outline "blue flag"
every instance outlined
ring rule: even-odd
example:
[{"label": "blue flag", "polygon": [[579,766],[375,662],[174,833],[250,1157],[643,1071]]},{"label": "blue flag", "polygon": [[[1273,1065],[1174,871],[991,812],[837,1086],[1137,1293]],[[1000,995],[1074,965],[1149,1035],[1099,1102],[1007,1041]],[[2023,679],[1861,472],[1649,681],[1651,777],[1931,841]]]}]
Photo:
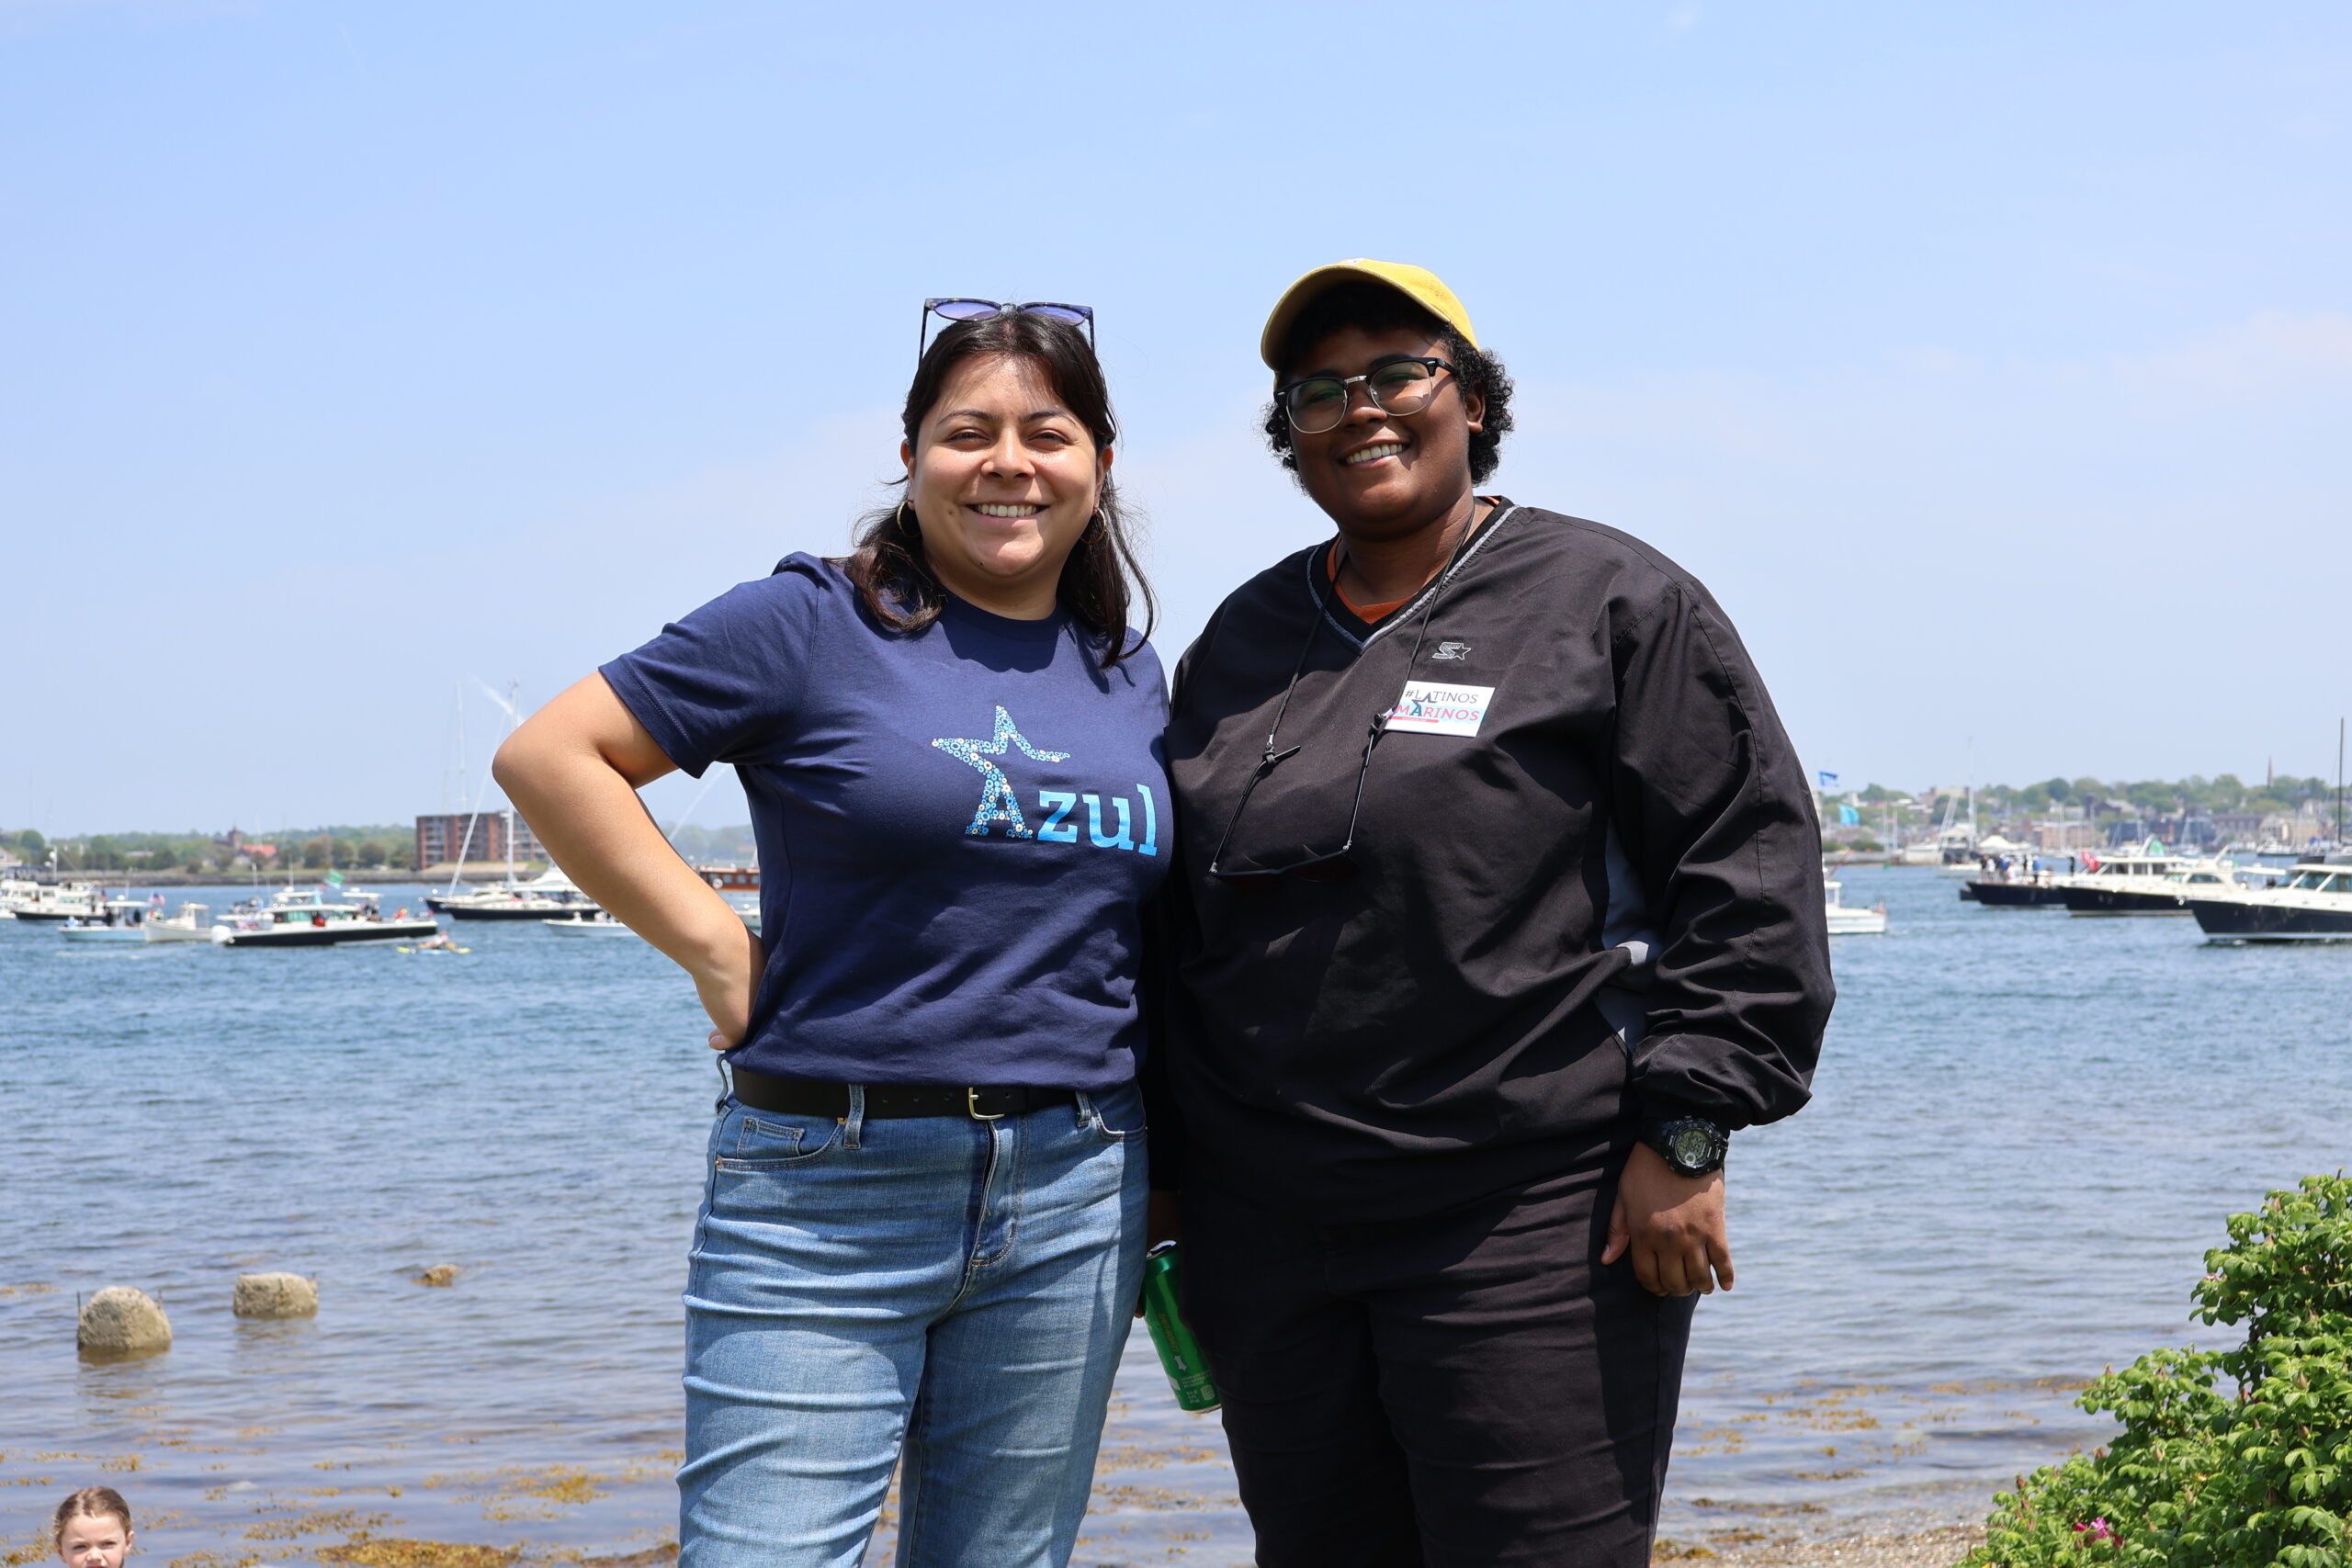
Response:
[{"label": "blue flag", "polygon": [[1841,803],[1838,807],[1840,826],[1859,825],[1860,821],[1860,812],[1853,805]]},{"label": "blue flag", "polygon": [[1826,792],[1838,788],[1838,776],[1836,773],[1824,771],[1817,773],[1818,787]]}]

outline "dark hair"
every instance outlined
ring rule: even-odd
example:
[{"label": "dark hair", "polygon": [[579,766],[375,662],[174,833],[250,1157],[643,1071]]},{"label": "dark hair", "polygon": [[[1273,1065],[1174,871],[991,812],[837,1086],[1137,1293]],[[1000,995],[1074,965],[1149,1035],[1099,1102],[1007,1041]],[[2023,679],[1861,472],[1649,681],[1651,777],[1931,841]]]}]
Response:
[{"label": "dark hair", "polygon": [[[1457,330],[1394,288],[1364,280],[1338,284],[1315,298],[1293,320],[1275,355],[1286,368],[1326,336],[1351,326],[1374,332],[1408,327],[1430,333],[1441,340],[1443,356],[1455,367],[1463,393],[1481,395],[1486,405],[1481,429],[1469,433],[1469,469],[1473,484],[1482,483],[1498,468],[1502,439],[1514,426],[1509,405],[1514,386],[1499,359],[1474,345]],[[1286,469],[1297,471],[1291,426],[1280,403],[1269,403],[1262,426],[1270,446]]]},{"label": "dark hair", "polygon": [[84,1517],[97,1518],[115,1517],[121,1518],[126,1534],[132,1529],[130,1509],[119,1491],[104,1486],[91,1486],[79,1489],[68,1495],[56,1508],[52,1520],[52,1547],[62,1544],[65,1530],[74,1518]]},{"label": "dark hair", "polygon": [[[923,355],[907,394],[901,423],[909,445],[919,446],[920,427],[957,368],[978,358],[1021,360],[1037,368],[1060,401],[1089,431],[1099,453],[1110,451],[1117,438],[1116,423],[1102,368],[1082,329],[1031,312],[1016,311],[953,323],[942,331]],[[1141,648],[1142,637],[1129,643],[1130,580],[1145,608],[1145,638],[1156,619],[1156,600],[1136,559],[1125,514],[1112,479],[1101,479],[1098,508],[1063,566],[1057,592],[1075,619],[1102,643],[1101,664],[1106,669]],[[903,497],[908,476],[897,503],[866,514],[855,538],[855,552],[842,563],[869,612],[887,627],[911,633],[933,624],[944,608],[946,592],[925,557],[920,528]]]}]

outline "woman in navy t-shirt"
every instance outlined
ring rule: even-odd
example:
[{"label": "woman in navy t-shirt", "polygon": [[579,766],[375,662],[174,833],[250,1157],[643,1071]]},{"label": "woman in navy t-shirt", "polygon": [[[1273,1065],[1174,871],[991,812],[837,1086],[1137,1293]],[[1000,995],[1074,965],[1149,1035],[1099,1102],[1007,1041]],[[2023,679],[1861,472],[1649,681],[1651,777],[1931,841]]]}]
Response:
[{"label": "woman in navy t-shirt", "polygon": [[[496,775],[559,863],[585,890],[691,973],[732,1076],[715,1126],[689,1269],[681,1545],[685,1568],[851,1563],[861,1558],[897,1470],[900,1564],[1066,1563],[1086,1504],[1106,1399],[1138,1287],[1146,1185],[1137,1089],[1139,912],[1170,860],[1161,669],[1148,642],[1126,628],[1132,563],[1110,479],[1115,424],[1081,311],[950,303],[963,313],[923,354],[904,410],[905,502],[870,523],[846,561],[793,555],[559,695],[501,749]],[[733,764],[748,794],[763,868],[761,937],[672,852],[633,791],[676,767],[698,775],[714,761]]]}]

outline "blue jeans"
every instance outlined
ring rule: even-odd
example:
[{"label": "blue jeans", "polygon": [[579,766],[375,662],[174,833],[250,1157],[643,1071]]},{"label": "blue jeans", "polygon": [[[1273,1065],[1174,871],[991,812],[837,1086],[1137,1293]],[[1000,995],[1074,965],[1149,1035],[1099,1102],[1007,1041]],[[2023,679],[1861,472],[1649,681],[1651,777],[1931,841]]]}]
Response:
[{"label": "blue jeans", "polygon": [[846,1119],[786,1115],[720,1101],[687,1284],[686,1461],[681,1471],[681,1568],[847,1568],[859,1562],[879,1519],[894,1467],[900,1471],[898,1562],[904,1568],[1063,1568],[1086,1509],[1106,1403],[1138,1289],[1148,1189],[1140,1092],[1133,1087],[990,1122],[958,1117],[865,1120],[857,1090]]}]

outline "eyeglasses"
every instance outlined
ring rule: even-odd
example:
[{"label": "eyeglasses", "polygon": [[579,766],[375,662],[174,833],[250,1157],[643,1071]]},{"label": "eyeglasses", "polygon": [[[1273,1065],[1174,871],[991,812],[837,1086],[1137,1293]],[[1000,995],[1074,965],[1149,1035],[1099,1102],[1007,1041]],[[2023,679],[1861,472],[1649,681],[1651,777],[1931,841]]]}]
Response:
[{"label": "eyeglasses", "polygon": [[1208,868],[1207,876],[1225,884],[1248,884],[1291,876],[1307,882],[1338,882],[1353,876],[1358,869],[1351,857],[1372,752],[1385,727],[1387,711],[1373,715],[1363,749],[1345,840],[1338,850],[1304,858],[1274,868],[1229,869],[1222,866],[1223,857],[1253,791],[1279,764],[1300,751],[1297,745],[1278,752],[1272,749],[1273,733],[1270,730],[1267,746],[1243,791]]},{"label": "eyeglasses", "polygon": [[[1316,615],[1270,728],[1260,760],[1243,790],[1210,862],[1206,875],[1223,885],[1265,886],[1286,877],[1312,883],[1333,883],[1353,877],[1359,869],[1351,855],[1372,755],[1397,705],[1373,714],[1360,757],[1345,838],[1339,850],[1305,857],[1278,866],[1244,869],[1226,869],[1222,862],[1253,792],[1282,762],[1299,753],[1300,746],[1276,750],[1278,730],[1324,620],[1328,601],[1318,582],[1315,588]],[[1408,657],[1405,673],[1408,682],[1425,638],[1430,617],[1441,594],[1433,592],[1424,603],[1414,644]],[[1476,531],[1466,528],[1436,581],[1442,590]]]},{"label": "eyeglasses", "polygon": [[1345,419],[1351,403],[1351,388],[1361,382],[1374,406],[1387,413],[1402,416],[1417,413],[1428,406],[1441,384],[1438,372],[1460,373],[1442,357],[1398,357],[1379,362],[1364,374],[1352,377],[1317,376],[1306,378],[1277,389],[1275,396],[1295,430],[1301,434],[1321,434],[1337,428]]},{"label": "eyeglasses", "polygon": [[1091,307],[1057,302],[1038,301],[1015,304],[967,298],[931,298],[924,301],[919,333],[919,358],[927,345],[930,318],[934,314],[951,321],[977,321],[1005,313],[1028,312],[1069,325],[1085,325],[1091,348],[1094,347],[1094,312]]}]

